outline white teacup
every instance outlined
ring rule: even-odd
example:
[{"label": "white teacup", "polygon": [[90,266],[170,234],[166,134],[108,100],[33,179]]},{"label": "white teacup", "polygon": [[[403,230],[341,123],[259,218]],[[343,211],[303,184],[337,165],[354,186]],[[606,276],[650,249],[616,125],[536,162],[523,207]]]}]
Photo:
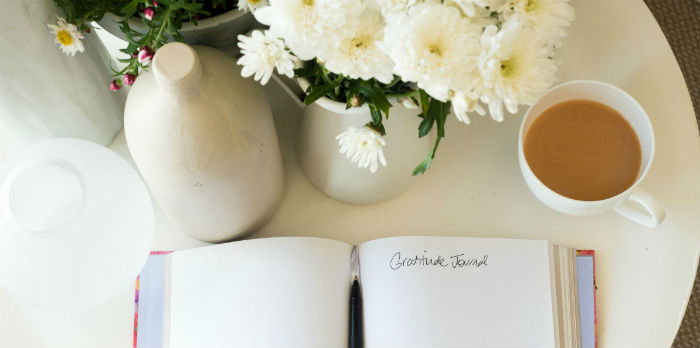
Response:
[{"label": "white teacup", "polygon": [[[526,183],[533,194],[543,203],[553,209],[566,214],[577,215],[590,215],[612,210],[625,217],[644,226],[652,228],[657,226],[665,217],[665,211],[650,195],[638,187],[650,168],[654,156],[655,140],[652,125],[647,115],[638,102],[621,89],[606,83],[594,81],[571,81],[552,88],[541,97],[527,112],[522,122],[519,133],[518,154],[521,171]],[[640,142],[642,155],[642,160],[639,172],[635,181],[628,189],[617,195],[606,199],[595,201],[585,201],[568,198],[550,189],[538,179],[529,166],[524,155],[523,144],[525,136],[534,120],[551,106],[569,100],[589,100],[604,104],[618,111],[630,124],[636,133]]]}]

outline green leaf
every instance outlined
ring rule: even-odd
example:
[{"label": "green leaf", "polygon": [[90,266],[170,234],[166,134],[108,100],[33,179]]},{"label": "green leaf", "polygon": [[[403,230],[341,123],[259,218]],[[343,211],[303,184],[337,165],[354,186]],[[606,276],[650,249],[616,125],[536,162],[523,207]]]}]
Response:
[{"label": "green leaf", "polygon": [[431,98],[428,111],[429,117],[435,120],[437,124],[437,129],[438,137],[445,137],[445,124],[447,116],[449,113],[449,102],[445,103],[433,98]]},{"label": "green leaf", "polygon": [[316,75],[318,68],[317,70],[317,65],[313,65],[313,66],[304,67],[293,70],[296,77],[304,78]]},{"label": "green leaf", "polygon": [[374,106],[382,112],[388,117],[390,107],[392,106],[386,97],[382,89],[369,84],[359,84],[358,89],[359,93],[366,97]]},{"label": "green leaf", "polygon": [[176,11],[182,8],[185,4],[184,0],[179,0],[172,3],[172,4],[167,7],[169,7],[168,9],[172,11]]},{"label": "green leaf", "polygon": [[424,173],[430,166],[432,162],[432,157],[428,156],[413,170],[412,175],[415,176],[419,174],[424,174]]},{"label": "green leaf", "polygon": [[412,173],[412,175],[424,174],[426,170],[430,168],[431,165],[440,142],[442,138],[438,136],[436,139],[434,146],[432,150],[420,164],[416,167]]},{"label": "green leaf", "polygon": [[368,122],[368,123],[363,126],[365,126],[373,129],[380,133],[382,136],[386,135],[386,132],[384,127],[383,124],[376,125],[371,122]]},{"label": "green leaf", "polygon": [[436,141],[432,150],[420,164],[413,170],[413,175],[422,174],[428,169],[429,169],[435,156],[437,149],[442,138],[445,137],[445,123],[450,111],[450,102],[443,102],[428,96],[424,91],[420,90],[419,94],[421,102],[421,106],[424,111],[422,114],[423,120],[419,126],[419,137],[422,137],[428,134],[434,123],[436,123],[437,131]]},{"label": "green leaf", "polygon": [[121,12],[124,17],[127,18],[131,17],[136,13],[139,2],[139,0],[131,0],[128,4],[121,9]]},{"label": "green leaf", "polygon": [[176,27],[175,26],[174,22],[169,20],[167,23],[167,29],[166,29],[168,33],[173,34],[177,33],[178,31]]},{"label": "green leaf", "polygon": [[190,2],[192,3],[186,3],[182,5],[183,8],[190,11],[195,11],[200,10],[203,6],[203,4],[195,2]]},{"label": "green leaf", "polygon": [[328,84],[326,85],[311,85],[305,98],[303,102],[307,105],[311,104],[333,90],[337,86],[334,84]]},{"label": "green leaf", "polygon": [[419,92],[420,104],[422,108],[424,116],[425,114],[426,116],[429,108],[429,96],[424,90],[420,89]]},{"label": "green leaf", "polygon": [[128,23],[128,20],[125,19],[119,23],[120,25],[120,29],[124,34],[127,42],[131,45],[137,46],[138,44],[135,38],[134,39],[134,35],[139,35],[138,33],[131,29]]},{"label": "green leaf", "polygon": [[176,32],[172,34],[174,39],[179,42],[185,42],[185,38],[178,32],[176,30]]},{"label": "green leaf", "polygon": [[434,119],[430,117],[427,117],[423,119],[419,125],[419,133],[418,137],[421,138],[428,134],[432,128],[434,123],[435,119]]}]

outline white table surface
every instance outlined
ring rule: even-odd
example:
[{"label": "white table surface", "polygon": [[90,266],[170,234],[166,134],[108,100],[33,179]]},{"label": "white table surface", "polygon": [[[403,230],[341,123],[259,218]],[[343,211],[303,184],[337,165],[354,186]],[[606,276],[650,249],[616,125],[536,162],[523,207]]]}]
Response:
[{"label": "white table surface", "polygon": [[[470,126],[459,124],[450,117],[445,138],[432,168],[407,191],[393,200],[369,206],[351,206],[330,199],[317,190],[306,180],[297,163],[295,147],[300,110],[273,82],[266,88],[271,100],[285,165],[285,195],[277,213],[267,225],[249,237],[308,236],[331,238],[354,244],[377,238],[401,235],[440,235],[547,239],[560,244],[581,249],[595,249],[598,293],[598,336],[600,346],[671,346],[691,293],[700,248],[700,146],[697,127],[687,88],[671,50],[660,29],[642,0],[573,0],[577,15],[559,57],[563,60],[559,75],[561,81],[580,79],[602,80],[623,88],[638,100],[650,115],[657,138],[656,158],[642,186],[666,208],[667,220],[654,230],[641,227],[613,213],[589,217],[571,217],[554,212],[537,201],[530,193],[521,178],[517,162],[517,134],[522,115],[508,117],[500,124],[485,118],[474,117]],[[0,288],[0,346],[131,346],[133,335],[134,290],[131,283],[120,295],[101,307],[80,313],[48,313],[18,306]],[[158,211],[154,250],[177,250],[206,245],[183,234]],[[110,147],[131,162],[122,133]]]}]

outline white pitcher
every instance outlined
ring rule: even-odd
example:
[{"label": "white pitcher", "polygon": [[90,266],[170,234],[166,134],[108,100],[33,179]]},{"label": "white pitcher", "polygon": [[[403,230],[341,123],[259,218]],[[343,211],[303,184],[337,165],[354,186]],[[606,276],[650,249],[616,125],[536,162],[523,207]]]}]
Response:
[{"label": "white pitcher", "polygon": [[85,51],[74,56],[66,56],[54,41],[55,37],[50,31],[46,24],[56,24],[58,9],[52,0],[15,0],[3,2],[0,14],[0,90],[0,158],[15,149],[43,139],[55,137],[69,137],[86,139],[103,145],[109,144],[122,128],[124,95],[109,90],[111,75],[108,65],[111,58],[95,33],[85,35],[83,42]]},{"label": "white pitcher", "polygon": [[272,216],[281,198],[283,185],[283,170],[278,142],[270,109],[262,88],[253,81],[242,78],[233,58],[216,49],[202,46],[191,47],[182,43],[169,43],[158,50],[152,63],[151,71],[140,74],[129,93],[125,109],[125,135],[131,153],[152,194],[166,215],[178,222],[187,234],[202,241],[215,242],[229,240],[259,228]]}]

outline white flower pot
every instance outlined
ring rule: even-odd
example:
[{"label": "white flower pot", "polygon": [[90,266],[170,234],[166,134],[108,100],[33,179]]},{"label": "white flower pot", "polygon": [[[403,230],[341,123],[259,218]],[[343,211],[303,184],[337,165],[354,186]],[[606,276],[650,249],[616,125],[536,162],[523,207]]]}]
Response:
[{"label": "white flower pot", "polygon": [[50,31],[46,24],[56,24],[58,9],[52,0],[17,0],[4,3],[0,16],[0,71],[0,153],[8,153],[15,149],[40,140],[55,137],[81,138],[105,145],[109,144],[122,128],[124,95],[112,92],[108,88],[111,79],[108,67],[111,58],[97,36],[89,35],[83,40],[85,51],[74,56],[66,56],[54,41],[55,37]]},{"label": "white flower pot", "polygon": [[[235,56],[239,54],[237,35],[246,33],[258,24],[251,12],[244,12],[240,10],[233,10],[208,18],[198,21],[196,25],[190,22],[183,23],[180,33],[184,37],[186,42],[191,45],[204,45],[217,48],[231,55]],[[121,30],[119,24],[124,18],[111,13],[106,13],[103,19],[98,22],[100,26],[110,33],[123,40],[127,40],[124,34]],[[138,32],[143,33],[147,32],[146,27],[138,17],[131,17],[128,22],[130,27]]]},{"label": "white flower pot", "polygon": [[[351,204],[369,204],[384,201],[394,197],[406,190],[414,182],[413,169],[427,156],[431,145],[429,136],[418,139],[419,109],[409,109],[398,103],[394,103],[389,114],[389,118],[384,120],[386,145],[383,150],[388,166],[380,166],[375,174],[367,168],[359,168],[347,158],[339,153],[339,145],[335,137],[350,126],[360,128],[372,119],[367,105],[361,107],[346,109],[345,104],[333,101],[324,97],[305,107],[298,144],[298,156],[302,170],[313,185],[330,197]],[[301,88],[306,89],[308,82],[300,80]]]},{"label": "white flower pot", "polygon": [[129,149],[153,196],[166,215],[178,223],[183,231],[197,239],[209,242],[226,241],[258,229],[272,216],[282,196],[283,182],[283,167],[271,111],[262,88],[254,81],[242,78],[233,58],[213,48],[202,46],[191,47],[181,43],[169,43],[156,52],[150,71],[142,73],[131,88],[125,107],[125,134]]}]

